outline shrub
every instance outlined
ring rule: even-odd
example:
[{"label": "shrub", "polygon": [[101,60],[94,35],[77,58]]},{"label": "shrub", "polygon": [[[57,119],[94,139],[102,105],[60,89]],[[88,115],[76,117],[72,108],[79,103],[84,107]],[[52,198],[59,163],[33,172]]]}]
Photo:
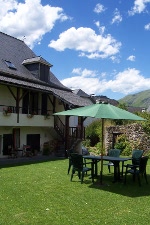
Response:
[{"label": "shrub", "polygon": [[100,155],[100,149],[99,149],[96,147],[89,147],[89,149],[88,149],[90,153],[90,154],[99,155]]},{"label": "shrub", "polygon": [[137,114],[137,115],[142,117],[146,119],[147,120],[139,123],[141,123],[144,130],[146,134],[150,135],[150,113],[146,112],[139,112],[135,114]]},{"label": "shrub", "polygon": [[89,125],[86,127],[86,129],[85,133],[86,139],[90,140],[90,146],[92,146],[92,147],[96,145],[100,140],[100,137],[99,139],[101,132],[101,120],[97,120],[95,121],[94,121]]},{"label": "shrub", "polygon": [[84,139],[86,140],[82,141],[82,144],[87,147],[90,147],[90,139]]},{"label": "shrub", "polygon": [[127,139],[126,135],[124,134],[122,135],[120,135],[117,139],[117,141],[114,147],[117,149],[120,149],[121,150],[121,154],[124,155],[129,156],[130,155],[132,151],[132,147],[130,143]]},{"label": "shrub", "polygon": [[125,149],[123,150],[121,154],[125,156],[127,156],[131,155],[132,152],[132,148],[129,142],[127,142],[126,145]]},{"label": "shrub", "polygon": [[122,134],[123,135],[118,136],[116,142],[115,146],[113,146],[117,149],[120,149],[122,154],[122,151],[126,148],[127,142],[127,140],[126,135]]}]

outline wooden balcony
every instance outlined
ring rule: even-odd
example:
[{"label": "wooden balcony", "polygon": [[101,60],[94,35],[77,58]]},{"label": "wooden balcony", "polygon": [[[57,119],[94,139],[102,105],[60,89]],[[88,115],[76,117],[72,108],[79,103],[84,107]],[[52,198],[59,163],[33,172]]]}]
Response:
[{"label": "wooden balcony", "polygon": [[39,111],[35,113],[36,112],[32,113],[30,110],[28,113],[22,113],[22,108],[19,108],[19,113],[17,113],[16,107],[11,106],[7,106],[1,105],[0,108],[0,116],[1,126],[20,126],[18,127],[23,126],[46,127],[54,127],[54,117],[52,116],[52,112],[50,115],[50,111],[43,115],[40,114],[40,109]]}]

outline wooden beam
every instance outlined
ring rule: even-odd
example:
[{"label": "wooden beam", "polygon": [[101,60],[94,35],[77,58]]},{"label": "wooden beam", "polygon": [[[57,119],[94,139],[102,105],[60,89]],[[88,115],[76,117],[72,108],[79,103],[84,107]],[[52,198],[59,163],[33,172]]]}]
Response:
[{"label": "wooden beam", "polygon": [[20,88],[17,88],[17,92],[16,105],[17,119],[17,123],[19,123],[19,109],[20,95]]},{"label": "wooden beam", "polygon": [[12,90],[10,86],[7,86],[7,87],[11,93],[15,100],[16,100],[16,97]]}]

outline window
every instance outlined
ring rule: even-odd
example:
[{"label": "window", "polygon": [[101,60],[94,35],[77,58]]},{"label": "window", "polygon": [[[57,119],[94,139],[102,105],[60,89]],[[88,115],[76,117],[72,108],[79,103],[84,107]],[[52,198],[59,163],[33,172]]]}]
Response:
[{"label": "window", "polygon": [[29,114],[27,113],[37,115],[38,113],[38,93],[36,92],[25,92],[24,90],[24,93],[26,93],[23,98],[22,111],[25,114]]},{"label": "window", "polygon": [[47,94],[43,93],[42,96],[42,100],[41,109],[41,113],[42,115],[46,115],[47,113]]},{"label": "window", "polygon": [[16,69],[16,68],[14,64],[12,62],[5,60],[6,65],[11,69],[17,70]]}]

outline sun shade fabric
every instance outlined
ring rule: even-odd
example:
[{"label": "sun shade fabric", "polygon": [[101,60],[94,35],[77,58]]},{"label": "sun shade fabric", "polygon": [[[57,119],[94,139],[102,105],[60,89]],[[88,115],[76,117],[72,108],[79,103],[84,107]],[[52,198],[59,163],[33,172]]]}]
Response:
[{"label": "sun shade fabric", "polygon": [[141,117],[127,111],[120,108],[114,106],[110,104],[101,103],[99,104],[95,104],[83,107],[81,107],[74,109],[60,112],[56,113],[53,114],[55,115],[78,116],[88,117],[108,119],[113,119],[136,120],[145,120],[145,119]]}]

